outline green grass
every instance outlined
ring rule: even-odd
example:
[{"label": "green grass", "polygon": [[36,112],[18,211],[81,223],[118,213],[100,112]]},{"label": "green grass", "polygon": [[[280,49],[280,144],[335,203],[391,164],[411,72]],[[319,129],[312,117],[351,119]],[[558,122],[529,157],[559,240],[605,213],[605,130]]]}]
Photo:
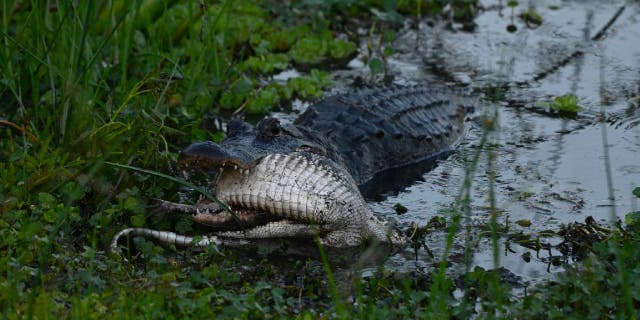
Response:
[{"label": "green grass", "polygon": [[[407,15],[434,14],[445,1],[301,1],[288,11],[267,1],[230,1],[213,2],[175,1],[111,1],[100,2],[2,1],[0,20],[0,318],[78,319],[95,318],[326,318],[469,318],[566,318],[635,317],[640,301],[637,227],[621,232],[596,245],[586,261],[572,267],[556,281],[535,289],[526,298],[512,297],[510,289],[495,273],[479,269],[471,270],[461,278],[465,285],[460,300],[452,296],[456,280],[447,274],[447,257],[432,274],[397,274],[380,268],[373,276],[344,280],[329,260],[277,259],[265,253],[247,255],[223,248],[200,253],[157,246],[153,242],[139,238],[131,239],[138,253],[126,263],[105,253],[112,236],[126,226],[144,226],[187,233],[197,229],[185,219],[157,219],[148,213],[147,202],[153,198],[174,199],[180,183],[152,174],[126,169],[138,167],[172,176],[179,148],[195,140],[221,139],[223,135],[212,125],[218,117],[224,119],[240,107],[248,114],[262,115],[284,107],[294,99],[316,100],[331,84],[325,65],[340,69],[353,54],[359,39],[335,39],[342,26],[331,24],[337,16],[363,16],[372,20]],[[481,145],[475,155],[459,200],[447,221],[449,241],[461,231],[461,223],[467,213],[474,167],[485,158],[492,169],[491,144]],[[270,80],[271,75],[294,66],[308,70],[300,77],[281,84]],[[492,216],[490,236],[497,245],[500,227]],[[473,1],[455,1],[467,12]],[[637,226],[636,215],[630,215],[628,225]]]}]

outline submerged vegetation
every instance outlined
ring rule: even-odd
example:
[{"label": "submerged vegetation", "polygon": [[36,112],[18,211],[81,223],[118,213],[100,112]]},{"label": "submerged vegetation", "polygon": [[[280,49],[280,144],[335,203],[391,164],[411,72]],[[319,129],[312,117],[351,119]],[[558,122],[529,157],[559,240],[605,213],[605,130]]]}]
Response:
[{"label": "submerged vegetation", "polygon": [[[526,290],[518,297],[511,290],[520,284],[506,280],[505,272],[476,268],[461,276],[448,275],[446,256],[433,272],[399,274],[380,268],[371,275],[349,278],[321,260],[277,257],[260,249],[249,253],[212,247],[201,253],[162,247],[142,238],[133,238],[131,264],[105,253],[112,236],[124,226],[144,226],[192,234],[198,228],[187,219],[154,219],[146,206],[150,198],[176,199],[179,185],[159,177],[108,166],[108,162],[140,167],[172,175],[179,148],[195,140],[222,139],[221,123],[237,112],[259,117],[271,111],[286,111],[294,99],[317,100],[332,84],[328,71],[342,68],[361,52],[358,26],[381,33],[373,27],[449,10],[454,19],[470,21],[478,9],[477,1],[303,1],[285,6],[273,1],[113,1],[3,1],[0,19],[0,259],[0,318],[249,318],[345,318],[357,315],[363,318],[415,317],[436,318],[567,318],[636,318],[640,302],[640,233],[638,212],[628,214],[626,222],[589,245],[583,262],[566,266],[567,270],[550,283]],[[414,247],[429,249],[423,235],[434,230],[449,232],[449,238],[459,231],[468,193],[463,192],[459,203],[446,218],[439,217],[414,233]],[[369,65],[372,74],[387,72],[384,58],[393,54],[389,33],[370,46]],[[488,225],[495,242],[505,227],[493,221]],[[578,104],[570,97],[557,101],[559,112]],[[480,153],[491,152],[488,144],[478,149]],[[398,215],[408,210],[401,205],[397,206]]]}]

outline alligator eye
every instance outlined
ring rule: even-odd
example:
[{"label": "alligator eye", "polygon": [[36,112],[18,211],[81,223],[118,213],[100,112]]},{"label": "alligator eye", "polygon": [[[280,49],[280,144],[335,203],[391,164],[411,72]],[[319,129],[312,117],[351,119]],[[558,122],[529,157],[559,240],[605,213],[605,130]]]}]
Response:
[{"label": "alligator eye", "polygon": [[278,126],[279,127],[275,127],[269,128],[270,132],[271,137],[272,136],[276,136],[280,135],[282,131],[280,127]]},{"label": "alligator eye", "polygon": [[261,121],[257,124],[258,134],[261,139],[266,140],[270,140],[281,135],[283,130],[278,119],[272,118],[268,118]]}]

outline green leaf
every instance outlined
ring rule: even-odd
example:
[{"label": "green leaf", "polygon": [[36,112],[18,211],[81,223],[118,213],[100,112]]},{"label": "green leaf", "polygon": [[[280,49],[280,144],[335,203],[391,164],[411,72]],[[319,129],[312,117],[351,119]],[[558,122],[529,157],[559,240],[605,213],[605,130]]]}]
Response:
[{"label": "green leaf", "polygon": [[141,227],[145,225],[145,216],[141,214],[139,214],[131,216],[130,221],[131,225],[135,227]]},{"label": "green leaf", "polygon": [[383,70],[382,66],[382,62],[379,59],[375,58],[369,62],[369,66],[372,73],[373,74],[378,74],[382,72]]},{"label": "green leaf", "polygon": [[532,26],[538,26],[542,23],[543,19],[541,15],[535,11],[531,10],[520,15],[521,18],[527,23]]},{"label": "green leaf", "polygon": [[632,194],[635,195],[635,196],[640,198],[640,187],[637,187],[633,189]]},{"label": "green leaf", "polygon": [[337,59],[341,59],[346,58],[353,55],[357,51],[357,47],[354,43],[347,41],[339,39],[334,39],[330,44],[329,50],[331,57]]},{"label": "green leaf", "polygon": [[212,134],[211,138],[214,142],[218,142],[222,141],[225,137],[225,136],[224,132],[216,132]]},{"label": "green leaf", "polygon": [[396,212],[396,214],[400,215],[408,212],[408,209],[403,205],[399,203],[396,203],[394,206],[394,208]]},{"label": "green leaf", "polygon": [[42,193],[38,193],[38,200],[41,205],[49,206],[57,202],[56,198],[52,195],[48,193],[40,192]]},{"label": "green leaf", "polygon": [[318,64],[324,60],[327,53],[328,47],[327,43],[324,39],[312,38],[306,38],[300,40],[296,42],[289,52],[292,58],[296,63],[303,64],[314,65]]},{"label": "green leaf", "polygon": [[221,97],[220,102],[222,108],[229,109],[236,109],[242,105],[248,98],[253,92],[255,87],[255,83],[251,79],[245,78],[240,78],[234,82],[231,86],[230,90],[224,92]]},{"label": "green leaf", "polygon": [[248,70],[255,73],[268,75],[273,73],[277,71],[283,70],[287,68],[289,64],[289,57],[284,54],[268,54],[261,56],[253,56],[248,59],[243,63],[243,67]]},{"label": "green leaf", "polygon": [[138,204],[137,199],[134,197],[129,197],[125,199],[124,203],[124,207],[126,210],[135,211],[136,208]]},{"label": "green leaf", "polygon": [[629,225],[630,226],[637,226],[640,222],[640,211],[634,211],[636,212],[632,212],[625,215],[625,224]]},{"label": "green leaf", "polygon": [[22,225],[18,233],[19,238],[27,240],[32,238],[35,235],[40,232],[41,228],[41,224],[39,223],[34,223],[36,222]]},{"label": "green leaf", "polygon": [[86,192],[85,188],[81,185],[73,181],[72,181],[65,183],[60,190],[66,197],[66,201],[73,202],[77,201],[84,197]]},{"label": "green leaf", "polygon": [[57,212],[55,209],[52,209],[44,211],[43,216],[44,220],[49,223],[53,223],[57,220],[57,216],[58,216]]},{"label": "green leaf", "polygon": [[555,111],[561,114],[563,113],[567,114],[575,114],[585,109],[582,106],[578,105],[578,97],[572,94],[566,94],[564,95],[555,97],[552,101],[548,102],[544,102],[540,103],[541,106],[548,107],[550,110]]},{"label": "green leaf", "polygon": [[396,36],[395,32],[390,30],[388,31],[386,31],[383,36],[383,41],[387,43],[390,43],[395,40]]},{"label": "green leaf", "polygon": [[273,107],[278,105],[280,101],[280,97],[278,91],[275,87],[265,87],[259,92],[257,96],[252,98],[248,104],[246,109],[249,114],[265,114],[271,111]]},{"label": "green leaf", "polygon": [[327,73],[325,72],[318,71],[314,69],[309,76],[305,76],[291,79],[287,82],[287,88],[291,90],[292,94],[304,100],[312,98],[317,98],[323,96],[323,88],[327,87],[332,83]]}]

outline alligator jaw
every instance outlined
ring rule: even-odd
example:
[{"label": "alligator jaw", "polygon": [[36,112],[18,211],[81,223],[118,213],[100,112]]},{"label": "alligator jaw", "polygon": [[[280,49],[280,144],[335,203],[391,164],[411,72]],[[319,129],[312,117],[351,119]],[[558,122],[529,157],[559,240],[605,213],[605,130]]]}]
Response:
[{"label": "alligator jaw", "polygon": [[248,169],[253,166],[253,162],[251,158],[238,152],[231,153],[222,149],[221,147],[214,143],[209,141],[205,141],[192,144],[183,151],[181,153],[179,159],[179,167],[183,170],[187,170],[187,171],[196,169],[200,170],[221,167],[219,168],[226,167]]}]

